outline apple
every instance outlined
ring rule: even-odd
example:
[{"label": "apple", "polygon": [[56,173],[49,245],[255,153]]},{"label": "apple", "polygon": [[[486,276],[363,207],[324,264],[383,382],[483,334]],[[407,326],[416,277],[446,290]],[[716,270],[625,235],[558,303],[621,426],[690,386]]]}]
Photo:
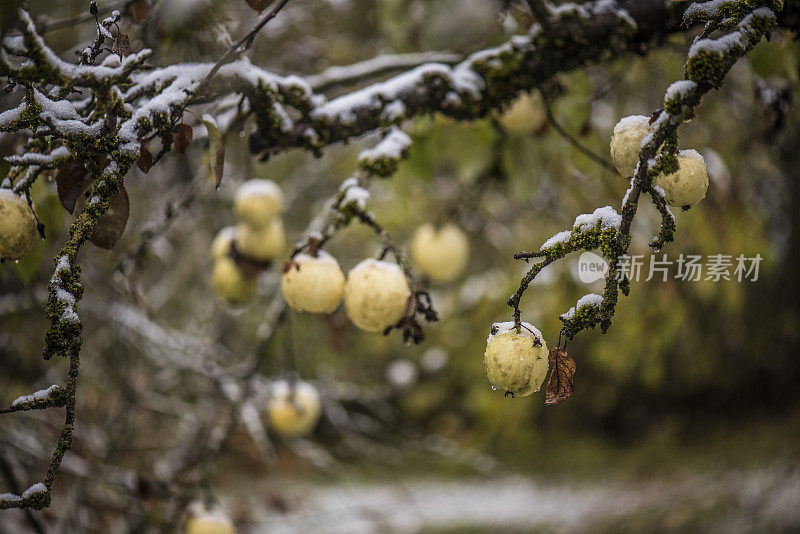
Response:
[{"label": "apple", "polygon": [[621,175],[628,178],[633,176],[641,148],[642,141],[652,130],[649,117],[638,115],[633,115],[621,119],[614,127],[610,145],[610,154],[615,167]]},{"label": "apple", "polygon": [[28,254],[36,241],[38,234],[34,215],[25,198],[6,188],[0,188],[0,259],[10,259],[17,260]]},{"label": "apple", "polygon": [[280,214],[283,208],[283,195],[281,189],[274,181],[263,179],[252,179],[245,182],[237,188],[234,198],[234,212],[239,219],[256,228],[264,227]]},{"label": "apple", "polygon": [[487,377],[493,386],[501,390],[512,393],[516,396],[527,396],[539,390],[548,372],[549,362],[547,346],[539,330],[529,323],[522,322],[518,329],[513,321],[493,324],[487,343],[484,358],[484,366]]},{"label": "apple", "polygon": [[235,239],[236,231],[236,226],[228,226],[219,231],[213,240],[210,249],[211,258],[218,259],[229,256],[231,245]]},{"label": "apple", "polygon": [[669,205],[679,207],[695,205],[705,198],[709,183],[708,175],[704,158],[696,150],[680,150],[677,155],[679,168],[676,172],[668,175],[661,174],[654,179],[653,184],[661,188],[664,192],[665,199]]},{"label": "apple", "polygon": [[255,279],[247,276],[240,270],[235,261],[231,258],[226,256],[215,260],[212,276],[212,287],[219,298],[231,304],[241,304],[247,302],[254,296],[255,286]]},{"label": "apple", "polygon": [[292,437],[308,435],[313,431],[320,417],[321,411],[321,405],[320,396],[317,390],[312,384],[302,381],[291,384],[283,379],[272,384],[269,398],[267,402],[267,414],[271,427],[280,435],[286,437]]},{"label": "apple", "polygon": [[324,251],[318,251],[316,257],[309,254],[299,254],[294,258],[288,261],[284,267],[281,282],[281,287],[284,298],[291,308],[297,311],[316,313],[331,313],[337,308],[343,298],[345,282],[345,278],[337,260]]},{"label": "apple", "polygon": [[345,303],[347,315],[356,326],[366,331],[375,332],[382,331],[395,324],[404,316],[411,293],[405,276],[401,268],[396,264],[374,259],[364,259],[349,272],[345,288]]},{"label": "apple", "polygon": [[237,251],[246,257],[258,261],[267,261],[280,257],[286,250],[286,238],[282,220],[275,217],[266,226],[259,228],[254,227],[247,223],[240,223],[237,227],[234,241]]},{"label": "apple", "polygon": [[424,224],[417,229],[413,235],[410,249],[413,261],[431,280],[440,281],[452,281],[460,275],[466,265],[469,254],[469,245],[467,237],[463,231],[454,224],[449,223],[437,229],[432,224]]}]

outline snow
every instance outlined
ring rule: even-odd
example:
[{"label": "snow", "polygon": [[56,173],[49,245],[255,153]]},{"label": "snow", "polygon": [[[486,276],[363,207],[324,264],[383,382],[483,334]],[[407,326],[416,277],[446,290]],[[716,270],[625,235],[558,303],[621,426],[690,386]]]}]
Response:
[{"label": "snow", "polygon": [[134,66],[145,61],[152,53],[148,48],[137,53],[126,56],[119,66],[114,68],[103,66],[78,65],[64,61],[47,46],[36,31],[35,25],[29,14],[23,9],[19,9],[18,14],[25,27],[25,33],[29,34],[34,41],[34,45],[41,53],[47,63],[61,75],[69,78],[78,79],[79,82],[84,83],[89,80],[105,81],[120,76],[125,72],[132,70]]},{"label": "snow", "polygon": [[22,495],[22,499],[28,499],[39,493],[47,493],[47,487],[42,483],[36,483],[28,488]]},{"label": "snow", "polygon": [[61,288],[56,288],[55,295],[57,300],[64,303],[68,305],[74,305],[76,302],[75,297],[69,292]]},{"label": "snow", "polygon": [[720,9],[726,4],[733,4],[737,2],[730,0],[711,0],[704,2],[694,2],[689,5],[684,12],[684,20],[697,15],[702,15],[706,18],[715,18]]},{"label": "snow", "polygon": [[567,242],[570,238],[572,234],[570,231],[561,231],[554,235],[548,239],[541,245],[540,250],[546,250],[553,247],[557,244]]},{"label": "snow", "polygon": [[306,253],[301,253],[297,254],[293,259],[299,263],[308,262],[328,263],[337,265],[338,267],[338,263],[336,259],[324,250],[318,250],[316,257],[310,255]]},{"label": "snow", "polygon": [[[621,206],[624,207],[628,200],[633,188],[633,185],[626,190],[622,200]],[[635,172],[634,175],[635,177]]]},{"label": "snow", "polygon": [[565,313],[559,317],[564,320],[569,320],[573,319],[577,311],[585,307],[590,306],[599,308],[602,304],[604,298],[600,295],[595,293],[590,293],[583,296],[576,302],[576,306],[572,307]]},{"label": "snow", "polygon": [[80,323],[80,318],[73,308],[67,307],[64,311],[61,316],[61,320],[74,324]]},{"label": "snow", "polygon": [[633,115],[622,118],[618,121],[613,130],[614,135],[634,127],[640,127],[649,128],[649,117],[641,115]]},{"label": "snow", "polygon": [[3,200],[7,202],[26,202],[24,198],[16,193],[12,189],[4,188],[0,188],[0,200]]},{"label": "snow", "polygon": [[270,394],[275,398],[284,398],[288,396],[292,393],[299,396],[318,397],[319,395],[315,387],[310,383],[302,381],[298,381],[293,384],[285,380],[278,380],[270,384]]},{"label": "snow", "polygon": [[683,149],[678,152],[678,155],[684,157],[694,159],[699,161],[704,162],[704,158],[697,150],[693,149]]},{"label": "snow", "polygon": [[618,228],[621,223],[622,217],[615,209],[610,206],[606,206],[596,209],[592,214],[581,214],[574,220],[573,228],[579,231],[589,230],[595,227],[599,224],[602,231],[611,228]]},{"label": "snow", "polygon": [[57,260],[55,270],[57,272],[67,270],[71,270],[71,265],[68,256],[63,255]]},{"label": "snow", "polygon": [[48,154],[43,154],[31,152],[20,155],[15,155],[7,156],[5,159],[9,164],[17,166],[46,165],[53,163],[56,159],[69,157],[70,153],[69,149],[65,146],[60,146],[53,150]]},{"label": "snow", "polygon": [[471,69],[470,58],[455,67],[440,63],[429,63],[420,66],[382,82],[376,83],[354,92],[332,99],[313,110],[311,116],[316,119],[338,120],[344,122],[354,122],[356,118],[356,111],[360,109],[376,109],[382,106],[384,102],[392,102],[402,98],[416,87],[423,84],[426,78],[436,76],[449,81],[453,90],[462,94],[471,94],[474,98],[479,99],[484,85],[483,79]]},{"label": "snow", "polygon": [[382,118],[389,121],[394,121],[401,118],[405,115],[406,111],[406,107],[404,103],[400,100],[395,100],[386,105],[382,114]]},{"label": "snow", "polygon": [[26,107],[26,103],[23,101],[20,105],[14,108],[4,111],[0,114],[0,127],[6,126],[19,119],[22,113]]},{"label": "snow", "polygon": [[347,178],[349,179],[344,180],[340,187],[339,192],[343,192],[349,188],[352,187],[357,186],[359,185],[359,181],[358,179],[354,177]]},{"label": "snow", "polygon": [[688,55],[689,58],[695,57],[698,53],[703,52],[715,54],[721,57],[724,55],[736,50],[741,50],[745,47],[745,43],[743,39],[743,34],[739,31],[735,31],[716,39],[706,38],[699,40],[691,46]]},{"label": "snow", "polygon": [[697,84],[690,80],[681,80],[673,83],[667,88],[665,95],[665,101],[673,100],[676,98],[684,99],[686,95],[697,88]]},{"label": "snow", "polygon": [[518,333],[516,329],[516,323],[512,321],[503,322],[493,323],[487,341],[487,346],[494,336],[511,332],[537,339],[541,341],[544,339],[540,331],[533,325],[524,321],[520,322],[521,327]]},{"label": "snow", "polygon": [[357,269],[372,268],[378,269],[394,273],[404,274],[401,268],[398,264],[382,260],[377,260],[372,258],[368,258],[363,260],[353,268],[353,271]]},{"label": "snow", "polygon": [[661,128],[663,124],[670,120],[669,114],[665,111],[661,111],[655,121],[650,125],[651,131],[643,138],[641,143],[641,147],[645,147],[653,140],[653,136],[655,132]]},{"label": "snow", "polygon": [[59,389],[59,385],[52,385],[48,388],[39,390],[31,394],[20,396],[11,403],[11,408],[18,408],[29,405],[37,401],[44,401],[48,399],[52,393]]},{"label": "snow", "polygon": [[634,28],[636,28],[637,24],[627,11],[618,7],[618,3],[614,0],[599,0],[585,4],[566,3],[551,7],[552,14],[556,17],[561,17],[568,13],[576,13],[582,18],[589,20],[596,16],[606,14],[612,14]]},{"label": "snow", "polygon": [[392,127],[387,134],[375,147],[362,151],[359,155],[359,160],[368,162],[378,160],[382,158],[399,159],[402,157],[403,153],[411,144],[411,138],[404,132],[396,127]]},{"label": "snow", "polygon": [[361,212],[366,210],[367,203],[370,197],[370,193],[365,189],[359,186],[354,185],[347,188],[342,199],[342,206],[345,206],[349,204],[354,204]]},{"label": "snow", "polygon": [[273,181],[268,179],[259,179],[258,178],[248,180],[241,184],[236,190],[235,197],[238,199],[258,197],[280,197],[282,194],[280,187]]},{"label": "snow", "polygon": [[433,52],[425,52],[421,53],[380,55],[364,61],[344,66],[331,66],[319,74],[307,76],[306,80],[312,87],[319,87],[333,83],[344,83],[363,78],[372,74],[395,69],[407,69],[424,62],[445,62],[456,61],[461,58],[457,54]]}]

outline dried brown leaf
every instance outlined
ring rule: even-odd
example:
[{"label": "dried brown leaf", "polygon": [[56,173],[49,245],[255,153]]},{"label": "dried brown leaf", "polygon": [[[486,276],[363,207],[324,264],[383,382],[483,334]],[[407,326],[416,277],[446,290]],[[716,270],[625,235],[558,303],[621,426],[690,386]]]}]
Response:
[{"label": "dried brown leaf", "polygon": [[112,51],[121,57],[128,55],[130,48],[130,39],[128,35],[120,32],[117,36],[115,40],[114,46]]},{"label": "dried brown leaf", "polygon": [[92,182],[88,172],[84,165],[70,156],[62,165],[56,176],[57,191],[59,199],[63,207],[70,213],[74,212],[76,203],[81,196],[87,191]]},{"label": "dried brown leaf", "polygon": [[177,152],[184,154],[193,137],[193,131],[192,127],[186,124],[177,124],[173,131],[173,141]]},{"label": "dried brown leaf", "polygon": [[272,4],[274,0],[246,0],[247,4],[254,10],[260,13],[265,9],[271,4]]},{"label": "dried brown leaf", "polygon": [[571,396],[574,390],[574,375],[576,371],[576,365],[574,361],[562,347],[557,346],[551,349],[549,355],[551,367],[551,373],[546,388],[546,392],[545,405],[552,405],[557,404],[566,400]]},{"label": "dried brown leaf", "polygon": [[151,168],[154,162],[153,156],[152,156],[144,142],[140,148],[140,153],[139,157],[137,161],[137,165],[143,173],[147,174]]},{"label": "dried brown leaf", "polygon": [[109,198],[109,209],[98,221],[90,240],[95,245],[104,249],[111,250],[122,235],[126,227],[129,215],[129,198],[124,186],[120,186],[120,190]]},{"label": "dried brown leaf", "polygon": [[130,6],[130,12],[129,12],[131,20],[136,24],[140,24],[146,20],[149,13],[149,0],[135,0]]}]

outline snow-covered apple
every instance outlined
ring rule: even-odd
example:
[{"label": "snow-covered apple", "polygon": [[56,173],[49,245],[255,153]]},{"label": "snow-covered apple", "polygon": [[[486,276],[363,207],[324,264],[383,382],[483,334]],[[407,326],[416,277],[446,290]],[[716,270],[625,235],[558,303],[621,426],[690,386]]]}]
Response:
[{"label": "snow-covered apple", "polygon": [[523,322],[518,327],[512,321],[493,324],[487,343],[484,358],[485,371],[488,379],[495,388],[512,393],[517,396],[527,396],[539,390],[547,374],[549,366],[548,350],[541,332],[529,323]]},{"label": "snow-covered apple", "polygon": [[239,186],[234,197],[234,212],[239,219],[256,228],[264,227],[280,214],[283,208],[283,195],[281,190],[275,182],[265,179],[251,179]]},{"label": "snow-covered apple", "polygon": [[267,413],[270,425],[279,434],[286,437],[309,435],[314,429],[319,419],[321,412],[321,405],[320,396],[317,390],[312,384],[302,381],[291,384],[287,381],[281,380],[272,384],[269,398],[267,404]]},{"label": "snow-covered apple", "polygon": [[695,150],[680,150],[677,155],[679,168],[676,172],[668,175],[661,174],[654,179],[653,184],[663,190],[666,201],[669,205],[677,207],[690,206],[696,204],[705,198],[709,183],[706,165],[703,157]]},{"label": "snow-covered apple", "polygon": [[642,141],[652,130],[649,117],[638,115],[633,115],[621,119],[614,127],[610,145],[610,154],[615,167],[622,176],[629,177],[633,176],[641,148]]}]

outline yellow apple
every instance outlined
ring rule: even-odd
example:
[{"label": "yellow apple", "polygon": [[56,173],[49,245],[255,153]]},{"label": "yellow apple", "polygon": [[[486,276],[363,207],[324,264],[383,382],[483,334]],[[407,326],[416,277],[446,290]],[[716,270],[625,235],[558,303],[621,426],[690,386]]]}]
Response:
[{"label": "yellow apple", "polygon": [[492,385],[501,390],[510,392],[517,396],[527,396],[539,390],[548,372],[549,362],[547,346],[539,330],[529,323],[522,322],[518,331],[513,322],[495,323],[492,327],[492,332],[488,338],[484,358],[485,373]]},{"label": "yellow apple", "polygon": [[299,254],[285,265],[281,281],[281,287],[284,298],[291,308],[297,311],[302,311],[314,313],[331,313],[337,308],[343,297],[345,281],[345,277],[336,259],[324,251],[319,251],[316,257],[306,254]]},{"label": "yellow apple", "polygon": [[254,296],[255,286],[255,279],[245,276],[232,258],[226,256],[215,260],[212,276],[212,287],[219,298],[231,304],[239,304],[247,302]]},{"label": "yellow apple", "polygon": [[649,117],[638,115],[632,115],[622,119],[615,125],[610,144],[610,152],[613,163],[620,174],[625,177],[632,177],[638,160],[642,142],[646,135],[652,131]]},{"label": "yellow apple", "polygon": [[659,175],[654,179],[653,184],[661,188],[669,205],[679,207],[694,205],[704,199],[709,185],[709,180],[704,159],[696,150],[680,150],[677,155],[679,169],[674,173],[667,175]]},{"label": "yellow apple", "polygon": [[431,279],[437,281],[451,281],[460,275],[466,265],[469,254],[469,245],[467,237],[461,229],[453,224],[446,224],[437,230],[432,224],[424,224],[415,231],[411,244],[411,255],[416,265]]},{"label": "yellow apple", "polygon": [[246,223],[241,223],[237,226],[235,238],[236,249],[245,257],[258,261],[268,261],[282,256],[286,248],[286,238],[282,220],[277,218],[271,220],[266,226],[259,228],[254,227]]},{"label": "yellow apple", "polygon": [[219,231],[213,240],[210,249],[210,254],[212,258],[217,259],[228,256],[230,252],[231,245],[234,240],[236,232],[236,227],[232,226],[228,226]]},{"label": "yellow apple", "polygon": [[411,293],[404,273],[397,264],[366,258],[349,272],[345,288],[345,303],[347,315],[356,326],[364,330],[372,332],[382,331],[398,322],[404,315]]},{"label": "yellow apple", "polygon": [[309,383],[301,381],[292,384],[282,380],[272,384],[270,395],[267,404],[267,414],[271,427],[279,434],[286,437],[302,436],[310,434],[314,429],[320,417],[321,411],[321,405],[319,393],[315,387]]},{"label": "yellow apple", "polygon": [[239,186],[234,197],[234,212],[239,219],[256,228],[260,228],[265,226],[282,212],[283,204],[283,194],[278,185],[273,181],[264,179],[251,179]]},{"label": "yellow apple", "polygon": [[6,188],[0,188],[0,259],[11,259],[16,260],[26,256],[33,246],[38,236],[35,217],[25,198]]}]

